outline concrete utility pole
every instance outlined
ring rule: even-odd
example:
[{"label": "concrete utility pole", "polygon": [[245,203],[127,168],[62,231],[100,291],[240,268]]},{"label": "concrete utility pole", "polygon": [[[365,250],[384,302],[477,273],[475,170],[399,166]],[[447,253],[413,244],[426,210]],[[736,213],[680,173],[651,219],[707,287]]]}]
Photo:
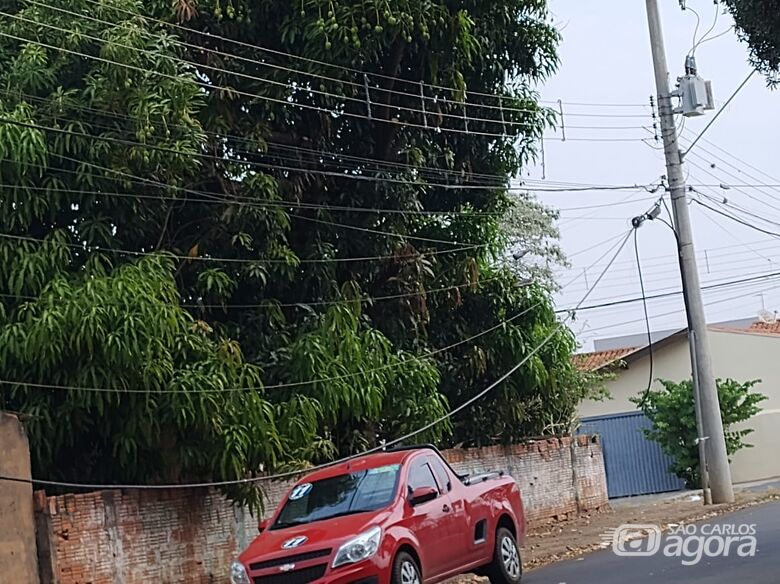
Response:
[{"label": "concrete utility pole", "polygon": [[657,0],[646,0],[647,13],[658,98],[660,123],[662,131],[668,179],[678,243],[679,258],[689,329],[693,333],[694,357],[691,363],[699,390],[693,394],[701,411],[702,425],[698,428],[700,440],[706,440],[708,456],[708,467],[712,501],[716,504],[734,502],[734,496],[717,391],[712,365],[707,329],[696,262],[684,175],[682,169],[682,156],[679,148],[669,84],[669,76]]},{"label": "concrete utility pole", "polygon": [[[702,437],[704,428],[702,414],[696,354],[696,335],[689,323],[689,348],[691,356],[691,361],[693,365],[692,387],[694,394],[696,423],[698,435]],[[700,477],[705,505],[711,505],[712,503],[706,451],[707,450],[706,439],[698,438],[697,443],[700,465]]]}]

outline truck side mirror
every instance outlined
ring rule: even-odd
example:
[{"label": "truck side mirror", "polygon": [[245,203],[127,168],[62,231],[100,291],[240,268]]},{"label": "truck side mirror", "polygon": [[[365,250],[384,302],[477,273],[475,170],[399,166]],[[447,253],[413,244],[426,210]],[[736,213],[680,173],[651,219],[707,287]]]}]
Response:
[{"label": "truck side mirror", "polygon": [[261,533],[268,529],[270,523],[270,519],[263,519],[259,522],[258,527],[258,531]]},{"label": "truck side mirror", "polygon": [[432,487],[428,486],[426,487],[418,487],[412,491],[409,497],[409,501],[412,506],[416,506],[434,499],[438,496],[438,490]]}]

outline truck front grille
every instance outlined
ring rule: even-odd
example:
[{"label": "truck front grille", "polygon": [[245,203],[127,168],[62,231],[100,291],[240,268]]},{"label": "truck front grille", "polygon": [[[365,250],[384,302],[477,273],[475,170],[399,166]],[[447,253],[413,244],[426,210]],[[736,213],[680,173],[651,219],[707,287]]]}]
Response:
[{"label": "truck front grille", "polygon": [[327,564],[320,564],[315,566],[305,568],[288,572],[262,576],[257,576],[253,578],[254,584],[309,584],[325,575]]},{"label": "truck front grille", "polygon": [[287,564],[296,563],[319,558],[330,556],[332,549],[324,549],[320,550],[312,551],[282,557],[264,561],[253,563],[249,566],[250,571],[254,571],[266,569]]}]

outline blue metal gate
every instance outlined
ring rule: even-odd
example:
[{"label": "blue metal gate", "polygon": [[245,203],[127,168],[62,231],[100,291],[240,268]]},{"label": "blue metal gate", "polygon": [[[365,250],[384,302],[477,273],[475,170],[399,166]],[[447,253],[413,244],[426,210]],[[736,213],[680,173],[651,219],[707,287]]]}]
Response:
[{"label": "blue metal gate", "polygon": [[642,430],[651,427],[651,422],[641,411],[585,418],[578,432],[582,434],[599,434],[601,438],[609,497],[615,498],[680,490],[684,488],[684,481],[667,471],[673,459],[664,454],[657,443],[646,438]]}]

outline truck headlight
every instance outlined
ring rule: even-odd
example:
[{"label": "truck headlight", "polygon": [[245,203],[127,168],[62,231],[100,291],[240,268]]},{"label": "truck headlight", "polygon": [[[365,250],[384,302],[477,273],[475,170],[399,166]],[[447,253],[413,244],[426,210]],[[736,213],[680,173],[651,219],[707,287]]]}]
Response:
[{"label": "truck headlight", "polygon": [[382,533],[381,528],[377,526],[363,533],[342,545],[336,554],[332,566],[334,568],[346,564],[355,563],[367,559],[376,553],[380,544]]},{"label": "truck headlight", "polygon": [[230,580],[231,584],[251,584],[251,583],[245,568],[240,562],[235,561],[231,564],[230,573]]}]

